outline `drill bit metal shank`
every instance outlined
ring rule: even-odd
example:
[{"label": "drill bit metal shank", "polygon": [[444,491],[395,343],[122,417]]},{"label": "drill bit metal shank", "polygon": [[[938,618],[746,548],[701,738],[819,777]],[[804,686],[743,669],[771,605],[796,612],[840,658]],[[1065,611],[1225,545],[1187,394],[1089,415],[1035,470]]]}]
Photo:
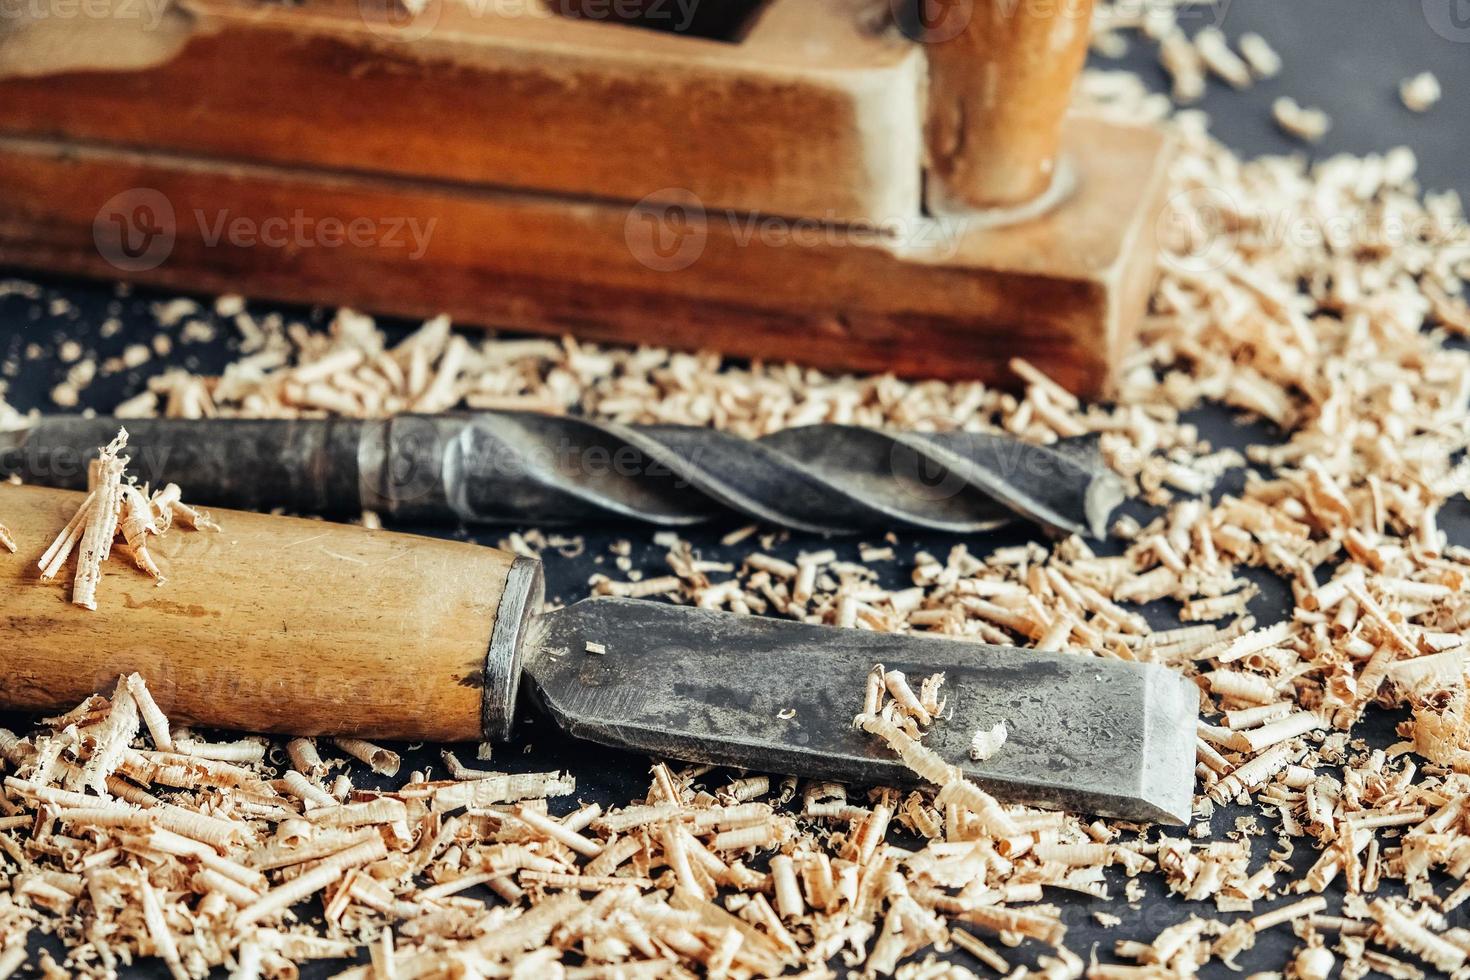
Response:
[{"label": "drill bit metal shank", "polygon": [[1108,515],[1124,495],[1120,480],[1102,465],[1091,440],[1068,440],[1046,447],[984,432],[897,432],[842,425],[799,426],[751,441],[707,428],[668,425],[629,426],[570,417],[508,412],[406,416],[383,419],[222,419],[190,420],[45,417],[23,431],[0,435],[0,469],[32,483],[72,489],[85,488],[87,461],[124,426],[130,433],[131,474],[155,484],[179,481],[197,503],[243,509],[355,515],[366,509],[409,522],[555,524],[628,519],[666,526],[688,525],[733,512],[763,522],[822,534],[905,527],[965,534],[990,529],[1018,517],[1060,532],[1100,535]]}]

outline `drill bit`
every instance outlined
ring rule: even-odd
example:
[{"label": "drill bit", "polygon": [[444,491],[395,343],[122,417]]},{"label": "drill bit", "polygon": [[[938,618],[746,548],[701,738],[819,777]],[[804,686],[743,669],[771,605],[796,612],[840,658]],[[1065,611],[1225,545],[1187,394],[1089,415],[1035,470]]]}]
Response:
[{"label": "drill bit", "polygon": [[87,461],[124,426],[130,433],[131,474],[154,485],[179,481],[197,503],[243,509],[354,516],[367,509],[406,523],[564,524],[629,520],[664,526],[690,525],[734,513],[763,523],[826,534],[897,528],[963,533],[989,530],[1018,517],[1061,533],[1102,534],[1109,514],[1124,496],[1121,480],[1101,463],[1094,441],[1085,437],[1042,447],[1000,435],[976,432],[903,432],[830,424],[785,429],[753,440],[706,428],[671,425],[631,426],[574,417],[508,412],[403,416],[382,419],[126,419],[53,416],[38,418],[28,428],[0,436],[0,470],[32,483],[70,489],[85,488]]}]

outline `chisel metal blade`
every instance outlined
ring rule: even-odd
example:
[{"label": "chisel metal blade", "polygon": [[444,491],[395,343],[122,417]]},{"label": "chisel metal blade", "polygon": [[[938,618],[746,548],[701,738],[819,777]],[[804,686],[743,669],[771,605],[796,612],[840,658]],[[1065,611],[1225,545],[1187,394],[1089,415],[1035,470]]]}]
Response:
[{"label": "chisel metal blade", "polygon": [[[592,741],[669,758],[865,784],[912,784],[915,780],[886,746],[854,727],[869,669],[877,662],[917,679],[939,670],[946,674],[947,716],[932,727],[924,742],[1002,800],[1142,821],[1184,824],[1191,814],[1198,698],[1196,686],[1163,666],[983,645],[941,638],[887,634],[720,613],[644,601],[602,598],[581,602],[543,616],[532,628],[523,666],[526,685],[543,708],[570,734]],[[999,752],[986,762],[970,762],[967,752],[974,731],[1004,721],[1010,736]],[[589,642],[606,648],[602,655],[587,653]]]}]

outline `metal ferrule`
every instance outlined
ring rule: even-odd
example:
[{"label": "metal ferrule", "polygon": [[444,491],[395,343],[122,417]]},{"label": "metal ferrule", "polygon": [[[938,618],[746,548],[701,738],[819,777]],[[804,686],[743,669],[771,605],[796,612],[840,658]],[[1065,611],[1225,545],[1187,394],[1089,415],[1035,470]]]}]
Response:
[{"label": "metal ferrule", "polygon": [[511,738],[521,674],[521,665],[526,639],[533,619],[544,603],[544,576],[541,562],[518,556],[509,569],[485,661],[481,717],[483,738],[487,741],[504,742]]}]

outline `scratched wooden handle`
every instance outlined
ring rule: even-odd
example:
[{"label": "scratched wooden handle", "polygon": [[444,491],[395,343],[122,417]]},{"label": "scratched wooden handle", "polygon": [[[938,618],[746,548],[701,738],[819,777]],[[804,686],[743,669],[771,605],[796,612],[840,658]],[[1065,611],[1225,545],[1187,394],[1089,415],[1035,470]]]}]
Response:
[{"label": "scratched wooden handle", "polygon": [[163,710],[176,720],[236,730],[454,741],[508,737],[519,671],[519,646],[529,618],[541,607],[542,579],[540,563],[476,545],[330,523],[216,510],[219,533],[175,528],[148,546],[168,581],[159,587],[117,552],[107,562],[94,613],[70,603],[73,558],[53,582],[41,583],[36,561],[75,512],[82,494],[30,487],[0,486],[0,520],[11,529],[20,549],[12,555],[0,548],[0,707],[35,712],[64,710],[90,694],[111,690],[119,673],[142,673]]}]

